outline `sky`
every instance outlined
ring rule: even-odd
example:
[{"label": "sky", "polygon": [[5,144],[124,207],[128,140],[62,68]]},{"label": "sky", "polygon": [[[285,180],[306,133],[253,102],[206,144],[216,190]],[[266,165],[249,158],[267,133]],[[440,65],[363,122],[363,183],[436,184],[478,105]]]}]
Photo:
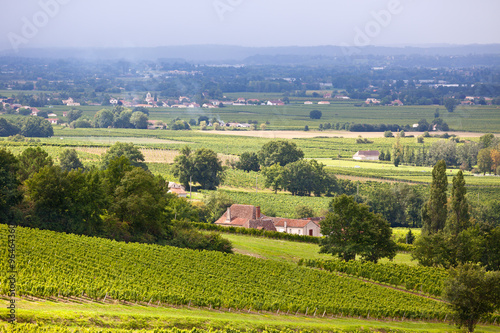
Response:
[{"label": "sky", "polygon": [[0,46],[1,50],[46,47],[142,47],[215,44],[257,47],[276,46],[307,46],[328,45],[361,46],[369,45],[391,46],[442,44],[483,44],[500,43],[500,21],[497,16],[500,11],[500,1],[496,0],[275,0],[52,0],[3,0],[0,16]]}]

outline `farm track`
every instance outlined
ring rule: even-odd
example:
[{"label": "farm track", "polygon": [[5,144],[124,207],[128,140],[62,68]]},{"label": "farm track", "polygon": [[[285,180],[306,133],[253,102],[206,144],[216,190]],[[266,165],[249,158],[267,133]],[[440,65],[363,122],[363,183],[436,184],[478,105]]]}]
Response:
[{"label": "farm track", "polygon": [[[325,137],[330,138],[340,137],[347,138],[357,138],[361,136],[363,138],[384,138],[384,132],[361,132],[339,131],[298,131],[294,130],[288,131],[281,130],[257,131],[246,130],[244,131],[203,131],[203,133],[218,135],[228,135],[239,136],[254,137],[272,139],[286,139],[309,138]],[[445,133],[452,135],[455,135],[461,138],[477,138],[485,134],[478,132],[449,131]],[[407,132],[406,135],[409,136],[413,135],[416,137],[423,134],[422,132]],[[432,135],[443,135],[445,132],[433,132]],[[494,134],[499,138],[500,134]]]}]

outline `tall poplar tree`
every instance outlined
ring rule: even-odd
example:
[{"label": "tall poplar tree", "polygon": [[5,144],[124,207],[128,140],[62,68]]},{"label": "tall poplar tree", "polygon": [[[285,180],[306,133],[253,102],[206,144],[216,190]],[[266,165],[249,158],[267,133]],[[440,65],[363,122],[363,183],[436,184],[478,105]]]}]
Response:
[{"label": "tall poplar tree", "polygon": [[447,218],[447,189],[448,183],[446,173],[446,164],[444,160],[440,160],[434,167],[432,173],[432,182],[430,192],[430,198],[423,207],[422,213],[423,225],[423,231],[429,234],[435,233],[444,229]]},{"label": "tall poplar tree", "polygon": [[470,218],[468,210],[468,204],[466,199],[466,195],[465,180],[463,176],[463,172],[460,170],[457,175],[453,177],[453,183],[451,201],[451,209],[452,213],[447,222],[447,231],[453,235],[458,235],[462,231],[467,229],[470,225],[469,220]]}]

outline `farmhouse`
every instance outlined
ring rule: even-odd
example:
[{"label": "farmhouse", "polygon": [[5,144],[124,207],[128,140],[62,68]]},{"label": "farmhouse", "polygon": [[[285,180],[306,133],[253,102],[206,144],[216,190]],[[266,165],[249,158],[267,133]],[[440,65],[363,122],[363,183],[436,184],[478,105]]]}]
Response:
[{"label": "farmhouse", "polygon": [[267,105],[272,106],[283,106],[284,104],[285,103],[280,100],[269,100],[267,103]]},{"label": "farmhouse", "polygon": [[328,105],[331,103],[328,101],[320,101],[319,100],[318,105]]},{"label": "farmhouse", "polygon": [[305,235],[320,237],[322,236],[320,229],[319,221],[315,219],[294,219],[276,218],[272,218],[274,225],[278,232],[284,232],[292,234]]},{"label": "farmhouse", "polygon": [[263,229],[271,231],[277,231],[272,221],[269,217],[262,215],[261,216],[260,207],[256,207],[251,205],[242,205],[234,204],[228,208],[224,214],[214,223],[221,226],[236,227],[250,228],[257,229]]},{"label": "farmhouse", "polygon": [[320,227],[319,222],[322,218],[296,219],[292,219],[277,217],[269,217],[261,214],[259,206],[234,204],[214,223],[221,226],[227,226],[248,228],[263,229],[273,231],[283,232],[300,235],[308,235],[318,237],[322,236],[320,232]]},{"label": "farmhouse", "polygon": [[380,104],[380,101],[378,99],[372,98],[367,98],[365,102],[367,104]]},{"label": "farmhouse", "polygon": [[314,103],[311,101],[305,101],[304,104],[307,105],[311,105]]},{"label": "farmhouse", "polygon": [[181,185],[174,182],[169,182],[168,185],[169,191],[166,193],[171,193],[176,195],[179,197],[181,197],[186,198],[187,196],[187,192],[186,194],[184,186]]},{"label": "farmhouse", "polygon": [[380,155],[379,151],[375,150],[370,150],[366,151],[358,151],[357,153],[353,155],[353,159],[358,160],[378,160]]},{"label": "farmhouse", "polygon": [[62,103],[68,106],[80,106],[80,103],[75,102],[70,96],[67,100],[62,100]]},{"label": "farmhouse", "polygon": [[403,102],[398,99],[397,99],[391,102],[392,107],[393,106],[402,106],[404,105]]}]

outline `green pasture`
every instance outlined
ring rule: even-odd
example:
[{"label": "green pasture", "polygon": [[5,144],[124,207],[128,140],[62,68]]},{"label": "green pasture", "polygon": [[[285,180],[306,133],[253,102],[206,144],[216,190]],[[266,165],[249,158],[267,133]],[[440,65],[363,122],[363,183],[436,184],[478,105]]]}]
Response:
[{"label": "green pasture", "polygon": [[[311,129],[318,129],[319,124],[329,123],[334,124],[354,123],[411,125],[424,118],[429,122],[433,121],[436,108],[440,109],[441,118],[455,131],[500,132],[499,106],[460,106],[452,113],[447,112],[443,106],[404,106],[400,107],[384,106],[376,106],[364,107],[355,105],[364,104],[360,101],[332,101],[330,105],[305,105],[301,102],[282,106],[252,105],[234,106],[230,105],[222,108],[210,109],[198,108],[194,109],[190,108],[179,109],[173,108],[149,108],[149,119],[163,121],[167,123],[176,118],[185,120],[196,119],[201,116],[220,119],[226,122],[247,122],[251,120],[260,123],[269,122],[268,129],[302,130],[306,124]],[[104,108],[112,109],[112,106],[81,106],[77,108],[83,111],[86,116],[93,117],[96,112]],[[72,108],[67,106],[40,107],[40,109],[52,112],[61,117],[64,111],[68,111]],[[312,109],[322,111],[322,118],[318,120],[309,119],[309,113]],[[253,96],[242,94],[236,96],[248,98]],[[258,94],[262,100],[264,95]]]},{"label": "green pasture", "polygon": [[[320,259],[327,260],[332,259],[332,255],[319,253],[319,245],[313,244],[280,240],[243,235],[224,233],[223,237],[231,241],[235,252],[242,254],[275,261],[296,263],[301,259]],[[400,264],[405,264],[415,266],[416,262],[411,260],[411,255],[407,253],[398,253],[392,262]],[[396,238],[402,234],[406,235],[407,229],[401,228],[393,228],[394,237]],[[411,230],[417,235],[421,234],[419,229]],[[379,262],[389,262],[389,259],[383,259]]]}]

